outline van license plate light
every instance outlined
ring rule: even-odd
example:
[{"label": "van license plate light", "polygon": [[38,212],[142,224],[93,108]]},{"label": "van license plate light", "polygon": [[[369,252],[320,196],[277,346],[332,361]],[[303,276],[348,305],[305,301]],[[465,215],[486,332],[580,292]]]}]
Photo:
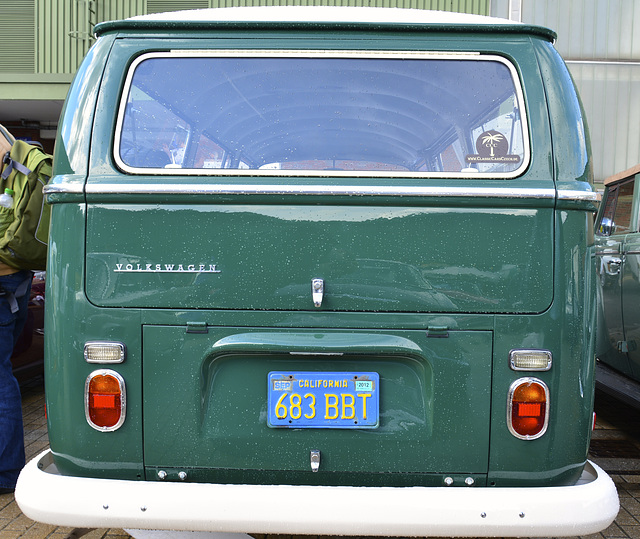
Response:
[{"label": "van license plate light", "polygon": [[280,371],[268,373],[268,426],[275,428],[331,428],[350,429],[377,428],[379,424],[379,374],[374,372],[287,372]]}]

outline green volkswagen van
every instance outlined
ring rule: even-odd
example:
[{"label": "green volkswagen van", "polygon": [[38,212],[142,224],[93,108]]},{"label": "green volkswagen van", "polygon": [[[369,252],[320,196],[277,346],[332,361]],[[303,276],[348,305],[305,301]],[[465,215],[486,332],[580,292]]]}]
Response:
[{"label": "green volkswagen van", "polygon": [[548,29],[489,18],[402,9],[297,7],[220,9],[164,14],[98,24],[97,40],[78,71],[62,114],[55,154],[55,172],[46,194],[52,209],[46,316],[46,387],[50,448],[24,469],[15,495],[21,508],[32,519],[66,526],[320,535],[455,536],[587,535],[608,526],[617,514],[618,498],[611,478],[586,458],[593,424],[596,293],[593,219],[595,204],[587,130],[575,88]]}]

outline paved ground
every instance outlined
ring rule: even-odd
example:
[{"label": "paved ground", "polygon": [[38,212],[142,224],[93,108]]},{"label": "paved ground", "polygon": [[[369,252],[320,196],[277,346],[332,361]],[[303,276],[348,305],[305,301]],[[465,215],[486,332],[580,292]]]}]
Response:
[{"label": "paved ground", "polygon": [[608,472],[617,486],[621,507],[615,522],[605,531],[590,537],[603,538],[640,538],[640,412],[629,407],[618,401],[598,392],[596,396],[596,405],[597,421],[590,448],[590,458]]},{"label": "paved ground", "polygon": [[[621,538],[640,538],[640,413],[602,394],[596,396],[596,409],[598,420],[591,447],[590,457],[610,474],[617,486],[622,509],[613,525],[599,534],[593,535],[588,539]],[[21,513],[12,495],[0,495],[0,539],[28,538],[39,539],[50,538],[57,539],[82,537],[86,539],[114,539],[131,537],[121,529],[98,529],[90,530],[58,527],[33,522]],[[44,394],[42,380],[35,380],[22,386],[27,461],[49,446],[44,413]],[[290,536],[259,536],[259,539],[294,539]],[[316,539],[308,537],[303,539]]]}]

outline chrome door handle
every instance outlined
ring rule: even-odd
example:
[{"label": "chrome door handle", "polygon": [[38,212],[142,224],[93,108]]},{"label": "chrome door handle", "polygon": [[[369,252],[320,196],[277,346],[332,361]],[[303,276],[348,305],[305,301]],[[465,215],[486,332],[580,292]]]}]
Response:
[{"label": "chrome door handle", "polygon": [[622,259],[617,257],[611,257],[605,262],[606,270],[607,274],[612,275],[619,275],[622,263]]}]

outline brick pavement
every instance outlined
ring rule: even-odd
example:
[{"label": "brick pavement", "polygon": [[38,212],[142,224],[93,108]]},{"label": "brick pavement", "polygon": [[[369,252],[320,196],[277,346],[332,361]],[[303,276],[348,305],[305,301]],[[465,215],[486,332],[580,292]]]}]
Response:
[{"label": "brick pavement", "polygon": [[[588,536],[588,539],[615,539],[619,538],[640,539],[640,412],[625,413],[620,419],[620,403],[599,394],[596,400],[598,420],[593,438],[591,458],[609,472],[618,489],[621,505],[620,513],[612,525],[600,533]],[[30,520],[21,513],[12,495],[0,495],[0,539],[31,538],[73,539],[79,537],[86,539],[121,539],[131,537],[121,529],[78,529],[41,524]],[[44,411],[44,396],[42,380],[37,379],[22,386],[26,452],[28,461],[49,446]],[[269,536],[259,535],[257,539],[293,539],[292,536]],[[306,535],[303,539],[316,539]],[[327,536],[321,539],[333,539]]]}]

